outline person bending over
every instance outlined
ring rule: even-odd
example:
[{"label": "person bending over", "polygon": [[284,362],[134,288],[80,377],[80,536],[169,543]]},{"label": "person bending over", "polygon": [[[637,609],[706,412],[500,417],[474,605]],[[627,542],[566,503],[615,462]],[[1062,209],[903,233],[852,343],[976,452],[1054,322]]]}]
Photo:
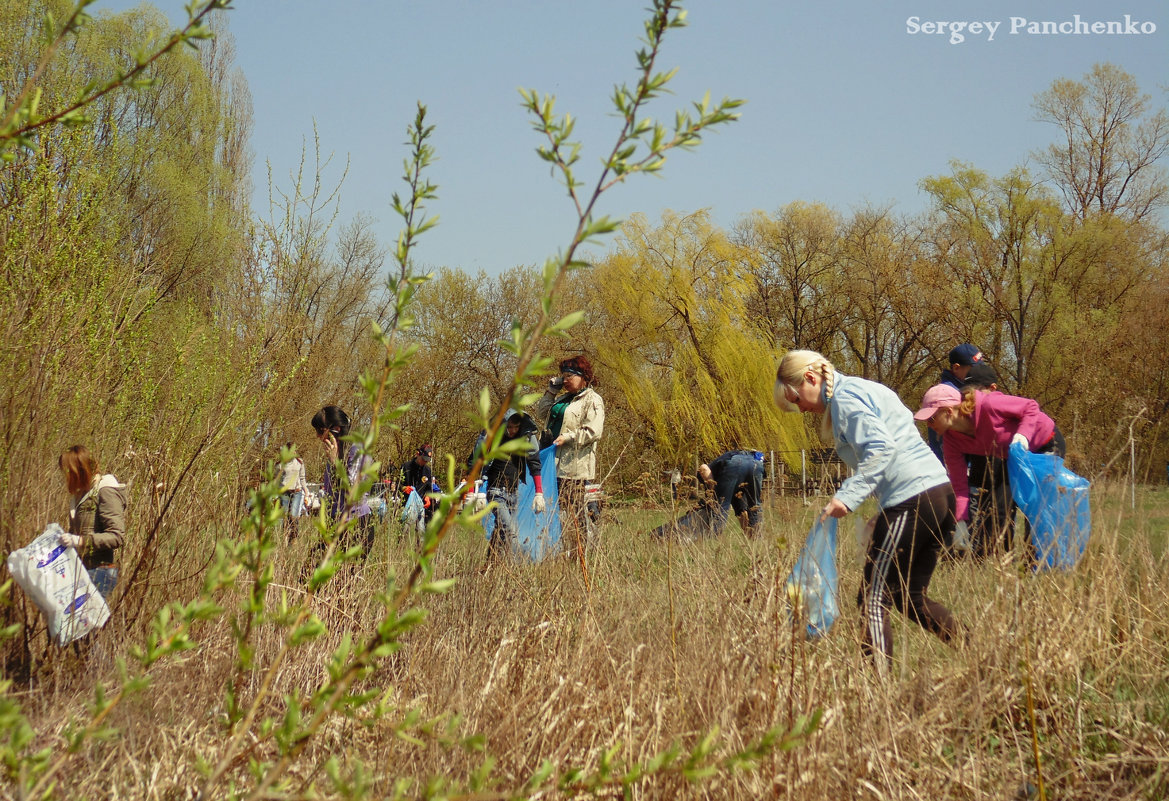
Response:
[{"label": "person bending over", "polygon": [[758,535],[761,524],[761,508],[762,486],[765,470],[761,452],[748,450],[729,450],[708,464],[701,465],[698,470],[698,476],[714,493],[718,506],[718,515],[712,523],[714,535],[720,533],[732,508],[747,536],[753,538]]},{"label": "person bending over", "polygon": [[944,469],[920,435],[911,413],[892,390],[882,384],[839,373],[825,357],[815,351],[793,350],[784,355],[777,370],[773,396],[783,410],[822,414],[821,438],[833,441],[839,457],[853,469],[822,511],[820,519],[838,518],[856,510],[869,495],[874,495],[880,508],[866,555],[858,601],[863,620],[862,638],[866,653],[886,657],[876,661],[880,667],[892,660],[893,640],[888,611],[892,606],[946,643],[953,642],[959,631],[950,610],[927,595],[942,544],[954,529],[955,496]]}]

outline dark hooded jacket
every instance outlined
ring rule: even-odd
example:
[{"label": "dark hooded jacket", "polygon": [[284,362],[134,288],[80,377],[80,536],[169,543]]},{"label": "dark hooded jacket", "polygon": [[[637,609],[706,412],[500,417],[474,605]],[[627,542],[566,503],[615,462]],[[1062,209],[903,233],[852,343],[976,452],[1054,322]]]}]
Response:
[{"label": "dark hooded jacket", "polygon": [[512,455],[508,458],[495,459],[488,463],[483,472],[488,487],[514,493],[525,479],[525,474],[529,474],[535,478],[541,476],[541,469],[536,426],[528,416],[524,415],[520,428],[515,437],[509,437],[505,429],[502,442],[508,442],[517,439],[527,439],[528,447],[525,452]]}]

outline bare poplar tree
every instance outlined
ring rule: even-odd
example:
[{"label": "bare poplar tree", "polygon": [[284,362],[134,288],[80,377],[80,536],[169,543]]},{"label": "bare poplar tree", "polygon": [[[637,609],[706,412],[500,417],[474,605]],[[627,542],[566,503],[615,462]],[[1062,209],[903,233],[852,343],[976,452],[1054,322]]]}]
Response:
[{"label": "bare poplar tree", "polygon": [[1169,147],[1169,116],[1163,108],[1152,112],[1149,95],[1141,93],[1133,76],[1113,64],[1096,64],[1079,82],[1060,77],[1032,103],[1039,120],[1057,125],[1063,138],[1035,155],[1064,196],[1070,211],[1082,220],[1094,213],[1108,213],[1139,220],[1169,203],[1169,180],[1158,162]]}]

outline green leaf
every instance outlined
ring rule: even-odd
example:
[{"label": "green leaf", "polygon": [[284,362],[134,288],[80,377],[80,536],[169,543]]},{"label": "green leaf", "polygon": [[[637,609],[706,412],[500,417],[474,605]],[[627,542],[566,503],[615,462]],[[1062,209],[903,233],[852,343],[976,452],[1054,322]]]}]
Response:
[{"label": "green leaf", "polygon": [[479,399],[479,407],[480,419],[486,421],[490,419],[491,403],[491,397],[488,387],[483,387],[480,392]]},{"label": "green leaf", "polygon": [[457,579],[450,579],[436,580],[423,585],[419,589],[420,593],[435,594],[442,594],[447,592],[457,583]]},{"label": "green leaf", "polygon": [[290,638],[289,642],[294,647],[300,645],[305,642],[323,635],[327,630],[324,624],[314,616],[297,628]]},{"label": "green leaf", "polygon": [[549,332],[565,331],[573,327],[579,323],[585,318],[585,311],[574,311],[565,316],[550,327]]}]

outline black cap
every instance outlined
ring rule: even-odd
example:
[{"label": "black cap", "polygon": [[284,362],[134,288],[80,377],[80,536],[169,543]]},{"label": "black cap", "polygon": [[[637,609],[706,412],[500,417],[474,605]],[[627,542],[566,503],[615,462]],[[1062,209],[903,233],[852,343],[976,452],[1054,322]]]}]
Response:
[{"label": "black cap", "polygon": [[999,378],[993,367],[987,362],[980,360],[971,365],[970,370],[964,382],[964,386],[972,386],[978,388],[988,388],[999,383]]}]

